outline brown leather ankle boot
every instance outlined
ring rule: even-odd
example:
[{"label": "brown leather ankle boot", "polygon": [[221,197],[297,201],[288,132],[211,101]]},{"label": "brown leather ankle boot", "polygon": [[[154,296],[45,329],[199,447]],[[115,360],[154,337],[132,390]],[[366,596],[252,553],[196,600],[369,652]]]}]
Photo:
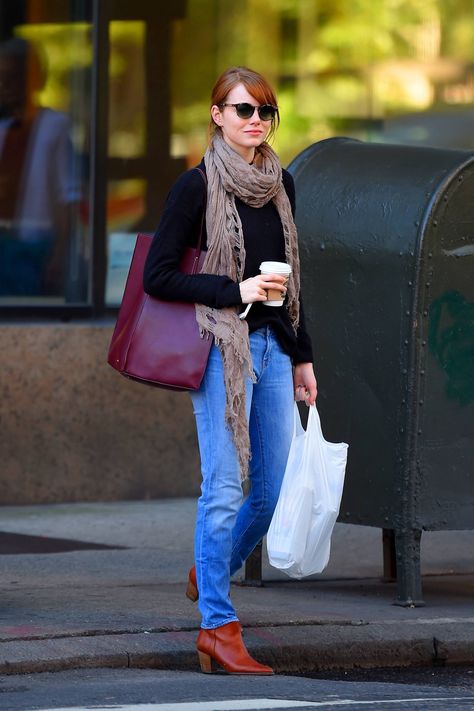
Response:
[{"label": "brown leather ankle boot", "polygon": [[186,591],[186,595],[192,602],[196,602],[199,597],[197,586],[196,570],[194,565],[190,570],[188,576],[188,582]]},{"label": "brown leather ankle boot", "polygon": [[205,673],[213,673],[215,662],[232,674],[252,674],[269,675],[273,674],[273,669],[259,663],[250,656],[242,640],[240,622],[234,621],[213,629],[201,629],[197,641],[197,647],[201,669]]}]

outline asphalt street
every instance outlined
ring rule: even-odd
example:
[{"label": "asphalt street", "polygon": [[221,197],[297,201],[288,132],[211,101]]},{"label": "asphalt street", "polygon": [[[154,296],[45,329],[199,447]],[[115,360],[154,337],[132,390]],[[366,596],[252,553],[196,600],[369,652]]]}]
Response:
[{"label": "asphalt street", "polygon": [[445,711],[474,709],[474,686],[468,669],[453,673],[452,683],[446,684],[446,676],[436,677],[426,684],[426,674],[421,674],[418,679],[404,677],[404,670],[398,670],[397,683],[377,681],[377,674],[372,681],[319,680],[283,675],[262,678],[219,675],[205,675],[187,672],[131,670],[84,670],[0,678],[0,698],[2,711],[88,710],[153,711],[255,711],[259,709],[298,709],[303,711],[312,709],[352,711]]}]

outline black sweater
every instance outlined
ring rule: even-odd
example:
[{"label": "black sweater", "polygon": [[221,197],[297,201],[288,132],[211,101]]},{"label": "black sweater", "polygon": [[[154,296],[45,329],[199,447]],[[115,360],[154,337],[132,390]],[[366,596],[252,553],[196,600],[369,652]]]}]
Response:
[{"label": "black sweater", "polygon": [[[242,306],[239,284],[226,276],[206,274],[187,275],[179,271],[181,257],[186,247],[196,245],[206,200],[206,187],[199,170],[191,169],[181,175],[171,189],[156,233],[152,242],[144,270],[144,288],[147,293],[168,300],[177,300],[199,303],[216,308]],[[286,261],[283,231],[278,213],[272,201],[259,208],[251,208],[236,197],[236,205],[242,224],[246,256],[243,280],[258,274],[261,261]],[[268,324],[272,327],[282,347],[292,359],[293,363],[312,362],[313,358],[310,338],[306,331],[302,303],[300,298],[300,324],[297,334],[294,333],[286,307],[269,307],[260,302],[255,302],[246,318],[250,333]],[[295,208],[295,192],[293,179],[287,171],[283,169],[283,183],[290,200],[293,213]],[[203,241],[206,249],[206,232],[204,226]],[[203,161],[199,167],[205,172]]]}]

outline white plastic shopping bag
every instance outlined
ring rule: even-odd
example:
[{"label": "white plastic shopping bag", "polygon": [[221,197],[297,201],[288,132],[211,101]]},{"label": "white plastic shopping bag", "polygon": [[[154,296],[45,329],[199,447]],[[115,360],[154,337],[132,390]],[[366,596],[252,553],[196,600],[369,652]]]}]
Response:
[{"label": "white plastic shopping bag", "polygon": [[339,511],[343,488],[348,448],[347,443],[330,443],[324,439],[318,412],[315,405],[309,408],[307,430],[303,429],[296,402],[294,408],[294,432],[279,499],[267,535],[267,548],[270,564],[294,578],[299,578],[320,572],[325,568],[329,560],[331,536]]}]

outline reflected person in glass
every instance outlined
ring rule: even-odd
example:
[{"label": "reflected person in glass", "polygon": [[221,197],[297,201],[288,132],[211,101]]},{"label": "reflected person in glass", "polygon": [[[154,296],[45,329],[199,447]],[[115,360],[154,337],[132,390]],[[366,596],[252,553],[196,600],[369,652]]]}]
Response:
[{"label": "reflected person in glass", "polygon": [[[284,169],[269,142],[279,123],[276,95],[266,79],[253,70],[235,66],[222,73],[211,92],[210,143],[199,168],[207,174],[207,187],[195,168],[184,173],[172,187],[145,266],[144,283],[146,292],[165,299],[195,302],[198,326],[215,338],[201,387],[191,394],[197,427],[202,473],[201,495],[198,501],[195,537],[195,565],[190,569],[187,592],[189,599],[198,600],[202,620],[197,646],[202,671],[211,672],[217,663],[231,674],[271,674],[274,670],[250,657],[243,643],[239,621],[230,596],[230,581],[267,531],[276,505],[292,439],[294,399],[315,403],[317,390],[310,337],[306,330],[301,296],[297,234],[294,221],[295,191],[292,176]],[[201,274],[185,275],[179,271],[180,258],[186,247],[196,242],[204,209],[205,215],[207,254]],[[260,273],[259,267],[262,261],[287,262],[291,267],[290,278],[277,273]],[[280,306],[268,305],[268,290],[275,290],[281,295]],[[249,493],[243,497],[242,482],[249,478]],[[244,320],[240,317],[248,304],[253,305]]]},{"label": "reflected person in glass", "polygon": [[71,205],[77,198],[72,179],[72,146],[69,135],[69,121],[63,113],[37,105],[38,92],[43,88],[46,78],[45,63],[37,48],[21,38],[13,38],[0,44],[0,296],[18,297],[25,296],[60,295],[63,291],[70,223]]}]

